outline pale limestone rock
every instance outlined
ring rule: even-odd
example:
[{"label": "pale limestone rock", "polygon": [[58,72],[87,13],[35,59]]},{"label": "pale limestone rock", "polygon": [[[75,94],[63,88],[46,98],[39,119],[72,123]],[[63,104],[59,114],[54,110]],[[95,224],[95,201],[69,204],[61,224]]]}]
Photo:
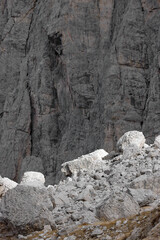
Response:
[{"label": "pale limestone rock", "polygon": [[45,179],[43,174],[39,172],[28,171],[30,172],[25,172],[23,176],[20,184],[23,185],[38,187],[44,187]]},{"label": "pale limestone rock", "polygon": [[0,196],[4,195],[8,190],[16,187],[17,185],[17,183],[13,181],[8,178],[4,177],[3,179],[0,175]]},{"label": "pale limestone rock", "polygon": [[117,147],[119,151],[124,151],[125,149],[126,148],[131,146],[135,146],[139,148],[139,150],[140,148],[141,150],[145,143],[145,138],[142,132],[136,131],[131,131],[127,132],[118,140]]},{"label": "pale limestone rock", "polygon": [[91,171],[97,169],[105,169],[106,165],[102,158],[103,157],[109,154],[102,149],[99,150],[96,150],[96,151],[86,155],[83,155],[77,159],[67,162],[63,163],[62,166],[61,170],[66,176],[70,176],[77,175],[79,172],[84,171],[90,172]]}]

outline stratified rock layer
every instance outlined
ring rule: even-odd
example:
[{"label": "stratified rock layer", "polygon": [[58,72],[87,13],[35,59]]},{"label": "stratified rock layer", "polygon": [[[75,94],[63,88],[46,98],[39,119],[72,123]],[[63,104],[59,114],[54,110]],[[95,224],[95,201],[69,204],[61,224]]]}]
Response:
[{"label": "stratified rock layer", "polygon": [[160,60],[160,32],[159,28],[160,16],[160,4],[159,0],[152,1],[148,0],[99,0],[67,0],[63,1],[23,0],[0,0],[0,7],[0,140],[0,174],[15,180],[19,180],[24,159],[28,156],[33,156],[42,158],[43,172],[47,177],[47,181],[52,183],[59,178],[58,171],[62,162],[76,158],[97,148],[103,148],[109,151],[113,149],[118,138],[125,132],[131,130],[143,131],[149,142],[160,132],[160,116],[159,112],[160,100],[159,82]]}]

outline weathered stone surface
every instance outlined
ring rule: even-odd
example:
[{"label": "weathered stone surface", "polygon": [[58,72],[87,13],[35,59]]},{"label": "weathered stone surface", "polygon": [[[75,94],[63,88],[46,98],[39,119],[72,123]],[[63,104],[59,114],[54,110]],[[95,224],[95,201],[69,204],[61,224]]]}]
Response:
[{"label": "weathered stone surface", "polygon": [[[103,231],[102,238],[104,237],[104,233],[115,239],[127,238],[129,239],[139,239],[142,233],[145,237],[147,233],[159,219],[159,207],[160,201],[159,188],[160,190],[159,181],[160,154],[160,150],[153,145],[149,145],[145,148],[142,148],[137,155],[133,155],[132,148],[127,147],[128,154],[130,150],[131,150],[131,154],[129,154],[125,157],[125,149],[122,154],[111,154],[108,160],[102,162],[106,165],[104,169],[99,165],[91,170],[89,167],[79,171],[77,175],[73,174],[62,180],[56,185],[50,185],[45,189],[47,196],[53,200],[55,207],[52,211],[52,217],[55,221],[59,236],[69,233],[74,230],[77,225],[81,226],[84,231],[85,227],[90,229],[86,234],[92,234],[98,221],[99,221],[98,216],[102,221],[103,219],[112,220],[118,218],[122,218],[116,221],[111,221],[112,226],[107,222],[106,229],[100,228]],[[42,173],[29,172],[24,179],[24,183],[19,186],[29,187],[25,185],[35,186],[39,189],[44,189],[44,177]],[[98,161],[102,161],[97,154],[92,153],[88,155],[94,162],[98,157]],[[71,165],[74,162],[74,168],[82,166],[83,162],[75,161],[71,161]],[[154,209],[157,215],[148,212]],[[151,221],[147,219],[149,216],[150,220],[152,215],[153,219]],[[83,225],[86,223],[90,223],[94,225]],[[129,217],[127,216],[131,216],[125,220],[124,217]],[[131,230],[136,229],[131,234]],[[146,233],[143,233],[143,229],[145,229]],[[42,233],[41,238],[45,238]],[[125,232],[128,228],[129,233]],[[96,236],[94,232],[92,237]],[[29,193],[27,197],[31,197]],[[84,159],[86,156],[82,156]],[[138,215],[133,215],[138,213]]]},{"label": "weathered stone surface", "polygon": [[155,139],[154,144],[156,147],[160,148],[160,135],[158,135]]},{"label": "weathered stone surface", "polygon": [[106,156],[109,154],[103,150],[96,150],[96,151],[86,155],[83,155],[77,159],[67,162],[63,163],[62,166],[61,170],[66,176],[70,176],[74,175],[77,176],[77,174],[84,171],[91,172],[92,170],[96,170],[96,169],[100,170],[104,170],[106,168],[106,164],[105,161],[102,160],[102,157]]},{"label": "weathered stone surface", "polygon": [[19,179],[20,171],[26,156],[33,156],[40,157],[43,162],[44,171],[47,177],[47,183],[59,180],[59,172],[61,163],[75,158],[99,148],[103,148],[109,151],[115,148],[117,140],[127,131],[133,130],[144,131],[147,141],[153,141],[155,135],[160,133],[160,119],[159,108],[160,104],[159,77],[160,59],[159,55],[160,39],[159,23],[160,19],[159,9],[160,5],[159,0],[150,1],[146,0],[98,1],[88,0],[84,1],[72,0],[59,1],[27,0],[13,1],[1,0],[0,5],[0,123],[0,174],[15,180]]},{"label": "weathered stone surface", "polygon": [[85,189],[79,194],[78,199],[78,200],[85,201],[89,201],[87,202],[93,201],[93,198],[95,195],[94,189],[92,185],[87,185]]},{"label": "weathered stone surface", "polygon": [[44,187],[45,179],[43,174],[42,173],[29,171],[30,172],[25,172],[20,183],[22,185],[32,186],[37,187]]},{"label": "weathered stone surface", "polygon": [[[134,131],[130,131],[128,132],[127,132],[119,139],[117,143],[117,147],[119,151],[123,151],[128,148],[133,147],[134,149],[134,146],[138,148],[139,149],[140,149],[144,146],[145,140],[145,138],[142,132]],[[132,152],[131,149],[128,151]]]},{"label": "weathered stone surface", "polygon": [[17,183],[13,181],[8,178],[4,177],[3,179],[0,175],[0,196],[4,195],[8,190],[16,187],[17,185]]},{"label": "weathered stone surface", "polygon": [[46,225],[50,225],[54,228],[55,227],[54,222],[54,220],[51,211],[54,209],[55,205],[53,196],[49,193],[48,192],[46,188],[40,188],[40,189],[35,187],[18,185],[17,187],[8,191],[2,199],[0,207],[0,211],[2,214],[4,220],[14,227],[12,228],[19,233],[27,234],[28,233],[33,231],[40,230]]},{"label": "weathered stone surface", "polygon": [[149,189],[131,189],[130,187],[129,192],[135,200],[141,207],[144,206],[151,204],[155,200],[157,199],[157,195],[152,191]]},{"label": "weathered stone surface", "polygon": [[145,189],[149,189],[153,191],[154,193],[159,194],[160,192],[160,173],[158,172],[155,173],[150,175],[146,175],[146,174],[139,177],[133,180],[130,185],[131,188],[139,189],[140,188]]},{"label": "weathered stone surface", "polygon": [[140,209],[138,203],[129,195],[125,193],[117,193],[119,194],[114,194],[112,195],[107,199],[99,206],[98,206],[96,210],[97,216],[99,219],[110,220],[126,217],[136,214],[138,214],[138,213]]},{"label": "weathered stone surface", "polygon": [[140,148],[135,145],[129,145],[131,146],[127,146],[123,151],[123,159],[129,159],[134,158],[138,155],[140,154]]}]

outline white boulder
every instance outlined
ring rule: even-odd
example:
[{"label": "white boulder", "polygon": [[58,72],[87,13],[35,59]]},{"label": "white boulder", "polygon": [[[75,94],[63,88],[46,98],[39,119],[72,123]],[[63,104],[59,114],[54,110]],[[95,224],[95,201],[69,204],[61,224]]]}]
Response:
[{"label": "white boulder", "polygon": [[145,142],[145,138],[142,132],[136,131],[128,131],[130,132],[126,132],[119,140],[117,144],[117,146],[118,150],[123,152],[124,150],[125,149],[131,146],[135,146],[140,149],[144,146]]},{"label": "white boulder", "polygon": [[98,160],[96,159],[101,159],[109,154],[103,149],[99,149],[97,150],[96,150],[93,152],[89,154],[89,155],[93,157],[93,159]]},{"label": "white boulder", "polygon": [[61,165],[62,166],[61,171],[67,176],[76,176],[79,172],[84,171],[90,172],[91,171],[97,169],[105,169],[106,166],[105,161],[102,160],[102,156],[103,157],[108,155],[108,153],[104,151],[106,150],[100,149],[86,155],[82,155],[82,156],[74,160],[66,162]]},{"label": "white boulder", "polygon": [[3,179],[0,175],[0,196],[3,196],[8,190],[16,187],[17,185],[17,183],[13,181],[8,178],[4,177]]},{"label": "white boulder", "polygon": [[44,187],[45,179],[43,174],[39,172],[27,171],[29,172],[25,172],[23,176],[20,184],[23,185],[31,186],[36,187]]}]

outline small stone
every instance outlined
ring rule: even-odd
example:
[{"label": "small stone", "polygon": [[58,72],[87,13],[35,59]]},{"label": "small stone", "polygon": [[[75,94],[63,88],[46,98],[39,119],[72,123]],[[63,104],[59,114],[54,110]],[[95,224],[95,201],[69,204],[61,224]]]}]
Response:
[{"label": "small stone", "polygon": [[121,221],[120,220],[116,222],[116,226],[118,227],[121,226]]},{"label": "small stone", "polygon": [[112,236],[111,238],[109,235],[106,235],[104,240],[112,240]]},{"label": "small stone", "polygon": [[159,164],[155,164],[153,170],[153,172],[156,172],[160,170],[160,165]]},{"label": "small stone", "polygon": [[101,229],[97,228],[91,233],[91,237],[97,237],[95,236],[103,234],[103,231]]},{"label": "small stone", "polygon": [[76,238],[73,234],[72,236],[66,237],[65,236],[64,240],[75,240]]},{"label": "small stone", "polygon": [[77,220],[81,219],[81,215],[79,214],[78,214],[75,213],[71,215],[71,219],[74,221],[79,221]]}]

